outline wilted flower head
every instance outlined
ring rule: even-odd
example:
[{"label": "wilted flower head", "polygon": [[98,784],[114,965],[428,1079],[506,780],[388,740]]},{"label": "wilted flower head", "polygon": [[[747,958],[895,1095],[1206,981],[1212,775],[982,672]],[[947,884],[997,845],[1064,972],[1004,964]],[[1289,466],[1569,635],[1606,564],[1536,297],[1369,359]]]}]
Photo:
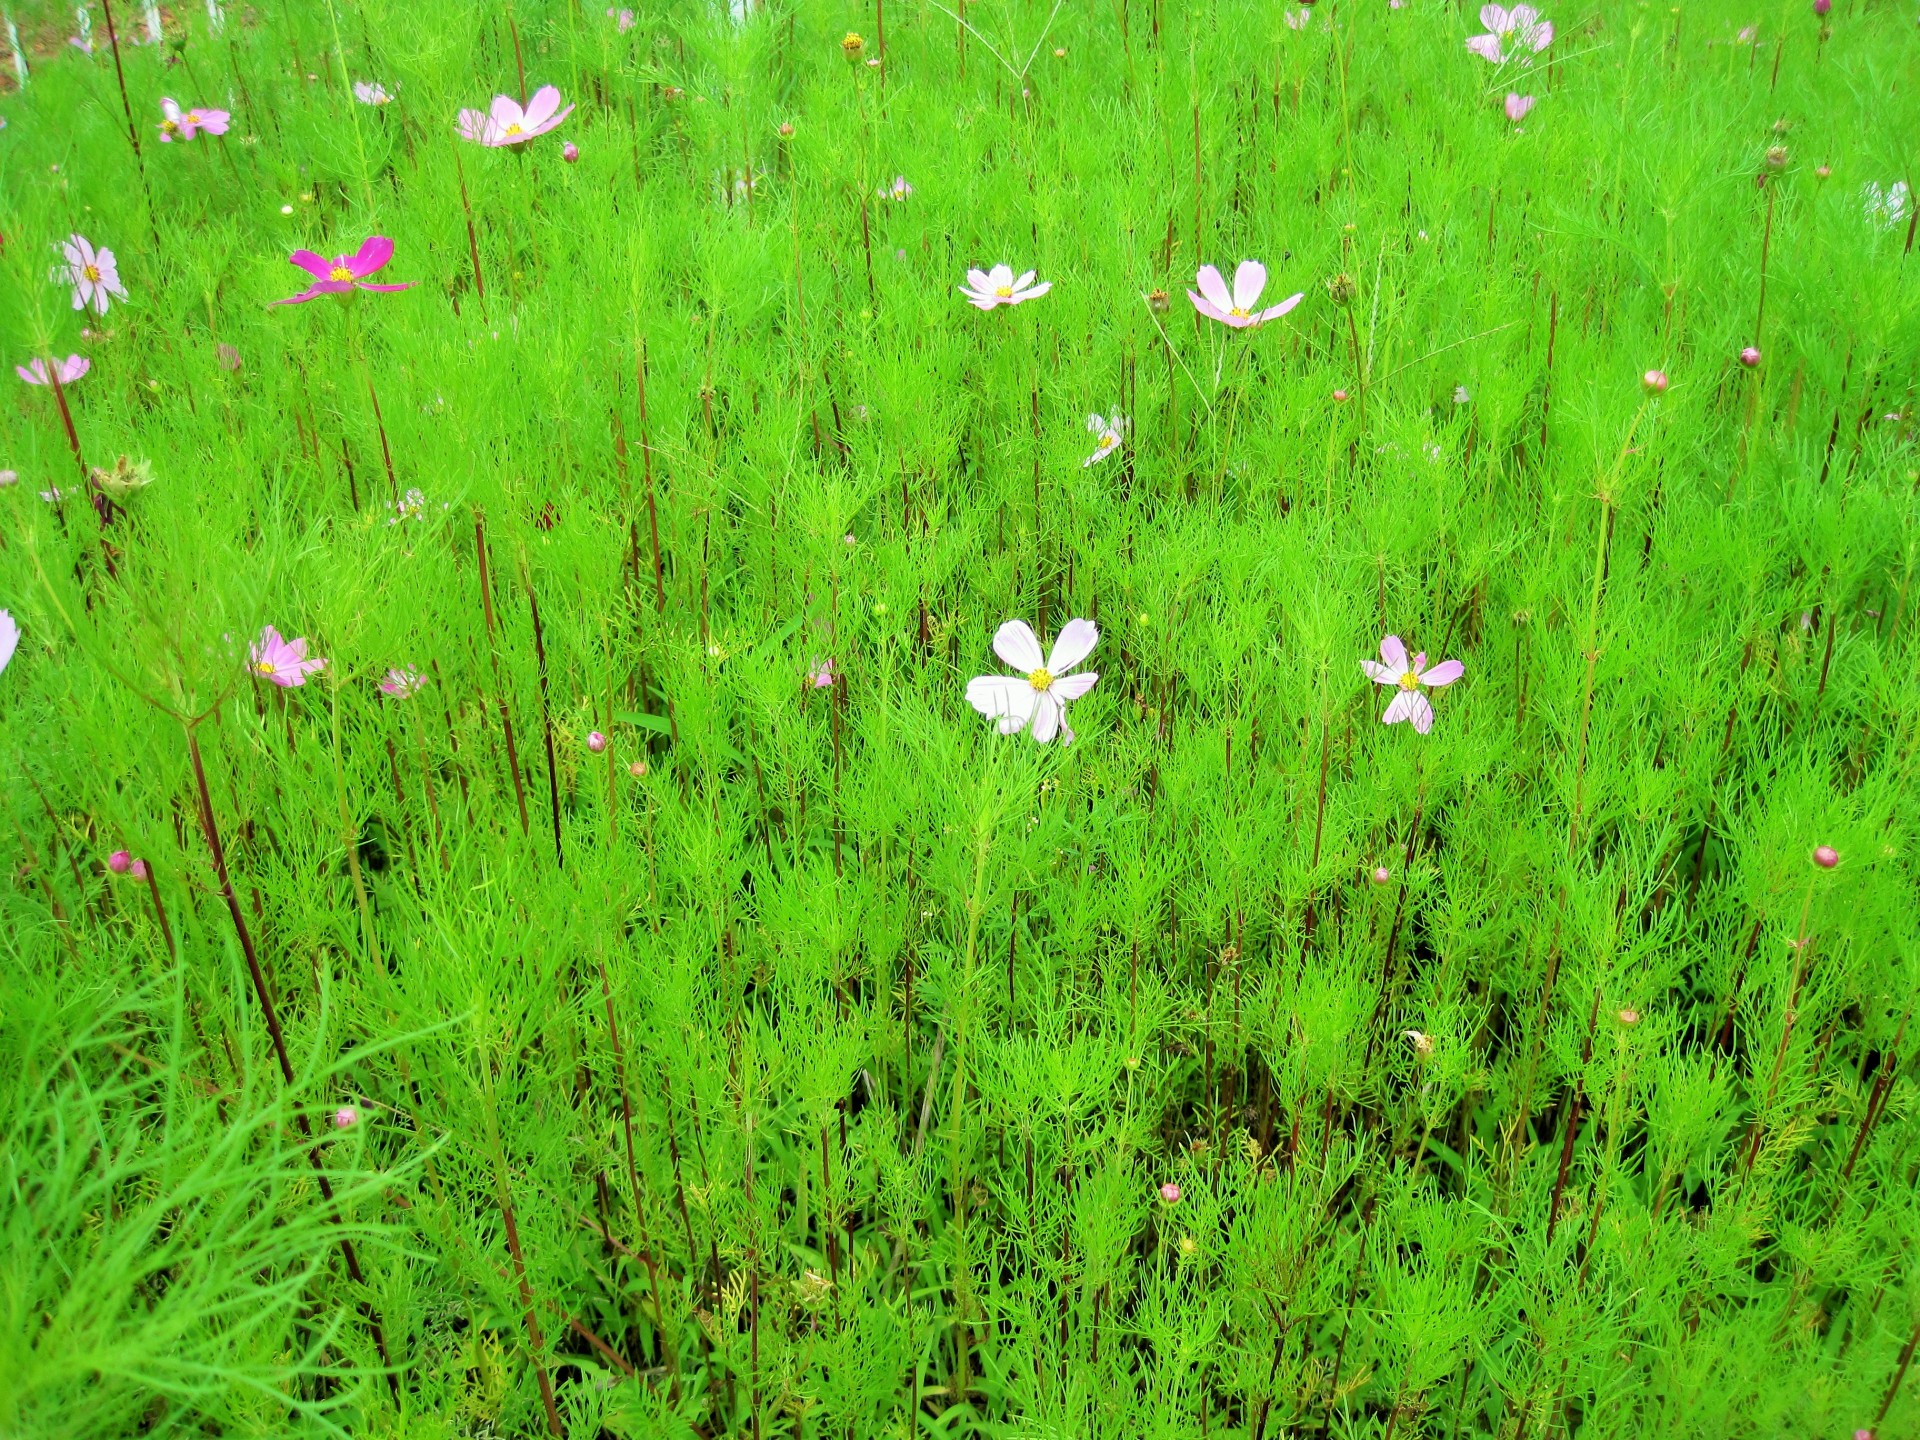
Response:
[{"label": "wilted flower head", "polygon": [[1468,50],[1498,65],[1512,60],[1528,63],[1532,55],[1543,50],[1552,42],[1554,31],[1551,22],[1543,20],[1532,6],[1521,4],[1508,8],[1493,3],[1482,7],[1479,13],[1480,22],[1487,27],[1487,33],[1471,37],[1465,43]]},{"label": "wilted flower head", "polygon": [[1058,735],[1068,744],[1075,738],[1065,721],[1065,706],[1088,693],[1098,678],[1097,672],[1070,673],[1093,649],[1099,636],[1096,625],[1078,617],[1063,626],[1050,655],[1043,654],[1037,636],[1023,620],[1005,622],[994,636],[993,649],[1002,660],[1021,674],[1015,677],[983,676],[969,681],[965,698],[979,713],[996,720],[999,733],[1010,736],[1030,727],[1033,739],[1048,744]]},{"label": "wilted flower head", "polygon": [[1452,658],[1427,669],[1425,651],[1409,658],[1400,637],[1390,634],[1383,638],[1380,646],[1381,662],[1361,661],[1363,671],[1377,684],[1396,688],[1396,693],[1382,716],[1382,723],[1392,724],[1410,720],[1418,733],[1429,733],[1433,722],[1433,710],[1421,688],[1440,688],[1451,684],[1464,673],[1464,663]]},{"label": "wilted flower head", "polygon": [[161,143],[169,143],[175,139],[190,140],[202,131],[210,135],[222,135],[226,133],[230,120],[229,111],[213,108],[192,108],[184,110],[171,98],[162,98],[161,105],[163,118],[159,126]]},{"label": "wilted flower head", "polygon": [[456,129],[461,138],[492,148],[519,146],[554,129],[572,113],[573,105],[562,106],[562,94],[556,86],[548,85],[538,89],[524,107],[507,95],[496,95],[485,113],[475,109],[462,109],[458,115]]},{"label": "wilted flower head", "polygon": [[77,354],[71,354],[64,359],[54,362],[50,372],[48,361],[40,358],[32,359],[27,366],[15,366],[16,372],[22,380],[31,385],[47,385],[56,380],[63,386],[72,384],[90,371],[90,360]]},{"label": "wilted flower head", "polygon": [[1435,1048],[1433,1040],[1421,1031],[1411,1029],[1403,1032],[1404,1037],[1409,1041],[1416,1055],[1422,1059],[1431,1058]]},{"label": "wilted flower head", "polygon": [[397,699],[409,699],[427,684],[425,675],[417,669],[410,667],[391,667],[377,687],[381,692]]},{"label": "wilted flower head", "polygon": [[1016,279],[1010,266],[1002,263],[985,272],[975,268],[969,269],[967,283],[958,287],[970,303],[983,310],[989,310],[1004,305],[1016,305],[1045,295],[1051,288],[1051,281],[1034,284],[1036,271],[1026,271]]},{"label": "wilted flower head", "polygon": [[1536,97],[1509,92],[1504,103],[1504,110],[1507,117],[1511,122],[1517,125],[1536,104]]},{"label": "wilted flower head", "polygon": [[272,302],[279,305],[303,303],[324,294],[348,295],[357,290],[392,292],[405,290],[415,283],[379,284],[369,283],[365,278],[381,270],[392,258],[394,242],[385,236],[373,236],[366,240],[353,256],[344,255],[329,259],[305,249],[296,250],[289,257],[289,262],[307,271],[316,279],[304,292]]},{"label": "wilted flower head", "polygon": [[134,461],[122,453],[111,469],[92,468],[91,474],[93,485],[113,500],[124,501],[128,496],[152,483],[153,478],[150,463],[144,460]]},{"label": "wilted flower head", "polygon": [[1128,419],[1117,411],[1105,419],[1097,413],[1087,416],[1086,429],[1097,437],[1095,451],[1083,461],[1083,469],[1105,458],[1120,447],[1129,424]]},{"label": "wilted flower head", "polygon": [[1882,228],[1890,229],[1906,220],[1910,201],[1909,185],[1901,179],[1884,188],[1873,180],[1865,183],[1862,192],[1866,218]]},{"label": "wilted flower head", "polygon": [[92,308],[97,314],[105,315],[110,305],[109,297],[127,299],[127,292],[119,280],[114,253],[105,247],[96,248],[84,237],[75,232],[59,248],[64,262],[52,270],[53,281],[72,285],[72,309]]},{"label": "wilted flower head", "polygon": [[379,82],[355,82],[352,88],[355,99],[362,104],[372,106],[381,106],[391,103],[392,97]]},{"label": "wilted flower head", "polygon": [[1297,293],[1264,311],[1256,308],[1268,278],[1266,267],[1258,261],[1246,260],[1237,265],[1231,291],[1217,269],[1211,265],[1199,267],[1196,277],[1197,291],[1189,290],[1189,299],[1199,313],[1235,328],[1249,328],[1284,316],[1303,299],[1303,293]]},{"label": "wilted flower head", "polygon": [[308,642],[303,636],[290,642],[282,637],[274,626],[265,626],[249,652],[249,667],[254,674],[284,688],[304,686],[309,675],[323,669],[327,663],[324,658],[309,658],[306,653]]}]

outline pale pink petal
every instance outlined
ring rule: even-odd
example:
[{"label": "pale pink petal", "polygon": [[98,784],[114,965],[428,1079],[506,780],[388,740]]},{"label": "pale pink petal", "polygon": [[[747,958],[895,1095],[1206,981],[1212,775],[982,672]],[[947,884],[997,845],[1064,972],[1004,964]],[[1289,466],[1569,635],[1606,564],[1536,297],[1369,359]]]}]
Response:
[{"label": "pale pink petal", "polygon": [[1041,744],[1051,743],[1058,733],[1063,716],[1063,710],[1057,699],[1050,693],[1036,693],[1031,729],[1032,739]]},{"label": "pale pink petal", "polygon": [[520,105],[510,97],[505,95],[496,95],[490,103],[488,117],[498,129],[503,131],[510,126],[517,124],[524,128],[525,120],[525,113]]},{"label": "pale pink petal", "polygon": [[[1213,318],[1225,318],[1225,313],[1233,309],[1233,299],[1223,278],[1215,266],[1208,265],[1198,268],[1196,283],[1201,295],[1221,313]],[[1201,308],[1196,300],[1196,307]]]},{"label": "pale pink petal", "polygon": [[1024,291],[1017,291],[1012,298],[1016,301],[1024,301],[1042,297],[1050,291],[1052,281],[1046,281]]},{"label": "pale pink petal", "polygon": [[484,143],[490,127],[490,121],[484,113],[476,109],[464,108],[457,113],[456,130],[460,137],[478,143]]},{"label": "pale pink petal", "polygon": [[1003,263],[995,265],[989,273],[987,288],[996,290],[1003,288],[1012,289],[1013,273],[1010,266]]},{"label": "pale pink petal", "polygon": [[1248,260],[1240,263],[1236,270],[1233,283],[1233,308],[1248,312],[1252,311],[1267,281],[1267,269],[1261,262]]},{"label": "pale pink petal", "polygon": [[1489,30],[1497,34],[1504,33],[1510,26],[1509,12],[1504,6],[1489,3],[1483,6],[1479,13],[1480,22]]},{"label": "pale pink petal", "polygon": [[1063,703],[1080,699],[1092,689],[1098,678],[1098,672],[1081,672],[1054,679],[1050,692]]},{"label": "pale pink petal", "polygon": [[530,130],[545,126],[560,108],[562,96],[557,87],[547,84],[536,91],[526,105],[522,122],[525,128]]},{"label": "pale pink petal", "polygon": [[967,702],[978,712],[991,718],[1016,721],[1011,730],[1003,729],[1003,733],[1012,733],[1023,726],[1033,713],[1034,702],[1038,694],[1024,677],[982,676],[969,681],[966,691]]},{"label": "pale pink petal", "polygon": [[1407,670],[1407,654],[1403,641],[1396,635],[1389,634],[1381,640],[1380,651],[1382,659],[1393,671],[1396,679]]},{"label": "pale pink petal", "polygon": [[1529,45],[1536,52],[1541,51],[1551,44],[1554,37],[1554,28],[1551,22],[1542,22],[1531,27],[1523,36],[1523,42]]},{"label": "pale pink petal", "polygon": [[1484,34],[1467,38],[1465,43],[1468,50],[1496,64],[1503,60],[1502,42],[1498,35]]},{"label": "pale pink petal", "polygon": [[1017,292],[1025,289],[1032,284],[1036,276],[1036,271],[1030,270],[1023,273],[1012,282],[1012,288]]},{"label": "pale pink petal", "polygon": [[211,135],[223,135],[228,131],[230,118],[229,112],[217,109],[205,110],[196,110],[192,112],[192,117],[197,125]]},{"label": "pale pink petal", "polygon": [[1071,671],[1090,654],[1098,640],[1098,628],[1092,621],[1076,617],[1063,626],[1056,639],[1046,663],[1047,670],[1056,677]]},{"label": "pale pink petal", "polygon": [[991,645],[995,653],[1004,663],[1024,676],[1045,666],[1045,657],[1037,638],[1029,625],[1024,620],[1008,620],[998,629]]},{"label": "pale pink petal", "polygon": [[1410,709],[1412,725],[1416,732],[1424,735],[1430,731],[1434,718],[1432,708],[1426,697],[1418,691],[1405,692],[1411,702]]},{"label": "pale pink petal", "polygon": [[1288,313],[1300,303],[1304,296],[1304,292],[1298,292],[1293,295],[1253,317],[1258,323],[1265,323],[1279,318]]},{"label": "pale pink petal", "polygon": [[1394,670],[1390,666],[1363,659],[1360,663],[1364,672],[1376,683],[1384,685],[1396,685],[1402,672]]},{"label": "pale pink petal", "polygon": [[1464,674],[1464,663],[1456,659],[1449,659],[1422,673],[1419,678],[1422,684],[1435,688],[1448,686]]},{"label": "pale pink petal", "polygon": [[1199,313],[1205,316],[1230,325],[1236,325],[1240,322],[1238,318],[1230,315],[1225,309],[1221,308],[1194,291],[1188,290],[1188,295],[1191,302]]},{"label": "pale pink petal", "polygon": [[963,289],[962,293],[966,295],[969,303],[984,311],[989,311],[1003,304],[1012,303],[994,295],[979,295],[968,292]]},{"label": "pale pink petal", "polygon": [[1414,701],[1420,698],[1417,691],[1399,690],[1394,696],[1382,716],[1382,723],[1389,724],[1399,723],[1408,719],[1414,714]]}]

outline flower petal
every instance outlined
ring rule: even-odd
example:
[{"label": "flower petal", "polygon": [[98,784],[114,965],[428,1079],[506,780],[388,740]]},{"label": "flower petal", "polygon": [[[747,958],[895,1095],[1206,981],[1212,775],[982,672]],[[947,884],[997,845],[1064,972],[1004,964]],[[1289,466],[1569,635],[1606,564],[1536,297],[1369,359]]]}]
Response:
[{"label": "flower petal", "polygon": [[1449,659],[1422,673],[1419,678],[1422,684],[1436,688],[1443,687],[1452,683],[1464,674],[1464,663],[1457,659]]},{"label": "flower petal", "polygon": [[1042,297],[1050,291],[1052,282],[1046,281],[1023,291],[1017,290],[1013,298],[1015,303]]},{"label": "flower petal", "polygon": [[310,250],[302,248],[295,251],[288,257],[289,263],[305,270],[316,278],[323,280],[329,278],[333,262]]},{"label": "flower petal", "polygon": [[346,266],[356,278],[362,278],[376,272],[388,263],[393,253],[394,243],[389,237],[375,235],[365,240],[355,255],[347,259]]},{"label": "flower petal", "polygon": [[1418,697],[1418,692],[1409,690],[1399,690],[1394,696],[1382,716],[1382,723],[1391,725],[1407,720],[1414,714],[1412,702]]},{"label": "flower petal", "polygon": [[1194,291],[1188,290],[1188,295],[1197,312],[1209,318],[1228,324],[1235,324],[1235,319],[1225,309],[1221,308]]},{"label": "flower petal", "polygon": [[980,676],[970,681],[965,692],[968,703],[982,715],[999,720],[1015,722],[1009,730],[1003,724],[1002,733],[1012,733],[1023,727],[1032,714],[1038,694],[1024,677]]},{"label": "flower petal", "polygon": [[1411,702],[1410,708],[1412,724],[1416,732],[1425,735],[1431,730],[1434,716],[1432,708],[1426,697],[1418,691],[1405,692]]},{"label": "flower petal", "polygon": [[1401,672],[1396,671],[1386,665],[1363,659],[1360,663],[1363,670],[1376,684],[1389,685],[1397,684]]},{"label": "flower petal", "polygon": [[1098,628],[1092,621],[1075,617],[1064,624],[1055,641],[1045,666],[1056,678],[1071,671],[1090,654],[1098,640]]},{"label": "flower petal", "polygon": [[1056,697],[1063,703],[1080,699],[1092,689],[1099,677],[1097,672],[1087,671],[1056,678],[1049,693]]},{"label": "flower petal", "polygon": [[[1232,296],[1218,269],[1210,265],[1199,267],[1196,277],[1196,283],[1200,293],[1219,311],[1226,312],[1233,308]],[[1224,318],[1223,314],[1214,318]]]},{"label": "flower petal", "polygon": [[1380,654],[1385,664],[1393,670],[1395,680],[1407,670],[1407,654],[1403,641],[1396,635],[1389,634],[1382,639],[1380,646]]},{"label": "flower petal", "polygon": [[1013,273],[1009,264],[1002,263],[994,265],[988,275],[988,288],[993,289],[1004,287],[1012,289]]},{"label": "flower petal", "polygon": [[1052,693],[1037,693],[1031,725],[1032,738],[1037,742],[1043,744],[1051,743],[1058,733],[1063,717],[1063,708]]},{"label": "flower petal", "polygon": [[1261,324],[1280,318],[1296,307],[1304,297],[1304,292],[1298,292],[1281,302],[1261,312],[1255,317]]},{"label": "flower petal", "polygon": [[1236,270],[1233,283],[1233,308],[1251,312],[1267,282],[1267,269],[1260,261],[1248,260],[1241,262]]},{"label": "flower petal", "polygon": [[560,108],[562,99],[560,90],[552,85],[546,85],[537,90],[526,104],[522,123],[527,130],[546,126]]},{"label": "flower petal", "polygon": [[1023,620],[1009,620],[999,627],[991,645],[997,657],[1024,676],[1044,667],[1045,658],[1038,640],[1030,626]]},{"label": "flower petal", "polygon": [[503,130],[513,125],[525,126],[525,113],[520,105],[510,97],[505,95],[496,95],[489,105],[488,117],[498,129]]},{"label": "flower petal", "polygon": [[1501,5],[1490,3],[1482,6],[1479,15],[1480,21],[1490,31],[1496,34],[1502,33],[1510,26],[1509,11]]},{"label": "flower petal", "polygon": [[21,633],[19,625],[6,610],[0,608],[0,671],[4,671],[10,663],[16,653]]},{"label": "flower petal", "polygon": [[1501,63],[1504,59],[1501,38],[1495,34],[1484,34],[1467,38],[1465,44],[1467,49],[1495,64]]},{"label": "flower petal", "polygon": [[1012,288],[1017,292],[1025,289],[1030,286],[1036,277],[1038,271],[1030,270],[1023,273],[1012,282]]}]

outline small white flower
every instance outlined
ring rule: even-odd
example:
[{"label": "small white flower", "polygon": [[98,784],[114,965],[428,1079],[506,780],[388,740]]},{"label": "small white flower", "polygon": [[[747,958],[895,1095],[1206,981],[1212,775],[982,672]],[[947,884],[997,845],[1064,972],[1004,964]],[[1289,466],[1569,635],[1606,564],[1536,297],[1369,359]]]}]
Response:
[{"label": "small white flower", "polygon": [[1105,419],[1098,413],[1087,416],[1086,429],[1096,437],[1096,450],[1083,461],[1083,469],[1105,458],[1120,447],[1129,424],[1127,419],[1117,411]]},{"label": "small white flower", "polygon": [[1464,385],[1457,385],[1453,393],[1453,404],[1460,405],[1469,403],[1471,398],[1470,393]]},{"label": "small white flower", "polygon": [[1891,229],[1907,219],[1910,197],[1909,188],[1905,181],[1895,181],[1885,188],[1876,182],[1870,181],[1863,186],[1864,208],[1867,219],[1885,229]]},{"label": "small white flower", "polygon": [[914,187],[902,176],[896,176],[890,184],[882,184],[876,192],[879,198],[891,201],[904,201],[912,195]]},{"label": "small white flower", "polygon": [[390,103],[393,97],[377,82],[355,82],[352,87],[355,98],[359,103],[370,106],[381,106]]},{"label": "small white flower", "polygon": [[965,698],[979,713],[996,720],[999,733],[1010,736],[1030,727],[1033,740],[1045,744],[1058,736],[1070,744],[1075,737],[1065,721],[1065,705],[1084,696],[1098,680],[1097,672],[1070,673],[1090,654],[1098,639],[1098,628],[1089,620],[1074,618],[1061,628],[1050,655],[1045,655],[1033,630],[1022,620],[1009,620],[998,629],[992,645],[999,658],[1021,674],[1014,676],[981,676],[969,681]]},{"label": "small white flower", "polygon": [[968,271],[968,283],[958,287],[970,303],[983,310],[989,310],[1004,305],[1016,305],[1045,295],[1051,289],[1051,280],[1034,285],[1035,271],[1024,272],[1016,279],[1012,267],[1002,262],[986,273],[974,267]]}]

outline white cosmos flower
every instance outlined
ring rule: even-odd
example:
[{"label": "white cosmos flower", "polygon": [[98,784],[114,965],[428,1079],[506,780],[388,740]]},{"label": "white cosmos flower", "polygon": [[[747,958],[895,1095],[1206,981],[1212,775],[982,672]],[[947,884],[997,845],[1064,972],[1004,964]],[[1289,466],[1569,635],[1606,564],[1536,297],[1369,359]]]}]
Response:
[{"label": "white cosmos flower", "polygon": [[1884,188],[1876,182],[1869,181],[1863,187],[1864,210],[1869,221],[1885,229],[1891,229],[1906,219],[1910,197],[1909,186],[1903,181],[1896,181]]},{"label": "white cosmos flower", "polygon": [[1090,414],[1087,418],[1086,429],[1097,437],[1096,450],[1083,461],[1084,468],[1104,459],[1120,447],[1129,422],[1117,410],[1110,418],[1104,418],[1098,414]]},{"label": "white cosmos flower", "polygon": [[958,287],[970,303],[983,310],[990,310],[1002,305],[1014,305],[1043,296],[1051,289],[1051,281],[1033,284],[1037,272],[1029,270],[1016,278],[1010,265],[1003,263],[986,272],[971,267],[968,272],[968,282]]},{"label": "white cosmos flower", "polygon": [[999,658],[1020,674],[1016,676],[981,676],[969,681],[966,693],[967,702],[983,715],[996,720],[1000,734],[1013,735],[1030,726],[1034,741],[1045,744],[1058,736],[1070,744],[1075,736],[1065,722],[1065,705],[1084,696],[1098,680],[1097,672],[1071,673],[1096,645],[1099,633],[1093,622],[1075,617],[1062,627],[1050,655],[1045,655],[1033,630],[1022,620],[1009,620],[998,629],[992,645]]}]

